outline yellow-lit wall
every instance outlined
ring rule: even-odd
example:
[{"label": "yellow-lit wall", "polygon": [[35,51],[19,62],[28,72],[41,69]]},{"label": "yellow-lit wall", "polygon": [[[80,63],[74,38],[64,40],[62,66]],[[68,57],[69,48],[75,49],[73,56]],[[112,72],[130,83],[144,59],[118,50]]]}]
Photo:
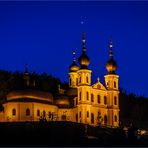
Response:
[{"label": "yellow-lit wall", "polygon": [[[39,121],[39,117],[43,115],[43,111],[47,112],[46,113],[46,119],[49,120],[49,112],[54,114],[54,120],[60,121],[63,120],[62,116],[65,115],[66,117],[65,121],[70,121],[88,124],[95,126],[96,126],[100,123],[102,125],[114,126],[115,127],[119,126],[119,99],[118,80],[119,76],[117,75],[105,75],[105,85],[107,86],[103,86],[99,81],[93,85],[91,85],[91,71],[89,70],[83,70],[81,69],[76,72],[72,72],[68,74],[71,79],[71,86],[69,87],[77,88],[78,93],[77,97],[74,98],[74,108],[59,108],[55,105],[46,104],[33,102],[8,102],[3,105],[4,107],[4,113],[1,112],[0,117],[0,121]],[[26,117],[26,109],[29,108],[30,110],[30,115]],[[12,114],[12,109],[15,108],[16,110],[16,114],[14,117]],[[40,116],[38,116],[37,115],[37,110],[40,110]],[[98,102],[98,94],[100,97],[100,102]],[[106,97],[106,105],[104,101],[104,97]],[[107,119],[107,120],[106,124],[105,122],[105,115]],[[78,77],[78,86],[76,83]],[[80,76],[81,78],[81,83],[79,80]],[[88,82],[87,80],[86,76],[87,78],[88,76]],[[77,121],[76,119],[77,116]]]},{"label": "yellow-lit wall", "polygon": [[62,121],[62,116],[65,115],[66,117],[66,121],[74,121],[74,116],[72,115],[74,115],[73,111],[75,110],[71,109],[67,109],[62,108],[58,109],[58,121]]},{"label": "yellow-lit wall", "polygon": [[[38,116],[37,117],[37,112],[38,108],[40,111],[40,115],[45,111],[46,115],[46,119],[49,120],[48,117],[49,112],[57,114],[57,107],[55,105],[51,105],[39,103],[31,102],[9,102],[4,104],[4,121],[39,121],[40,116]],[[28,117],[26,114],[26,110],[28,109],[30,110],[30,114]],[[16,115],[12,115],[12,110],[15,109],[16,109]]]}]

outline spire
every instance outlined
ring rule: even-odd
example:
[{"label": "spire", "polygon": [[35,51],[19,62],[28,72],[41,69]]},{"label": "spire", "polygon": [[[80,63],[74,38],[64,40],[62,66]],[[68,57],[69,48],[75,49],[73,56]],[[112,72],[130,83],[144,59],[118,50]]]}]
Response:
[{"label": "spire", "polygon": [[23,73],[28,74],[29,73],[28,70],[28,64],[26,64],[25,67],[25,72]]},{"label": "spire", "polygon": [[108,74],[115,74],[115,72],[117,68],[117,64],[113,57],[113,53],[112,49],[113,45],[112,43],[112,39],[110,39],[110,43],[109,48],[110,48],[109,53],[110,59],[108,60],[106,64],[106,68],[108,72]]},{"label": "spire", "polygon": [[82,32],[82,51],[85,52],[86,51],[85,42],[86,42],[85,37],[85,32]]},{"label": "spire", "polygon": [[79,70],[79,68],[77,64],[76,63],[76,53],[74,49],[73,54],[73,62],[70,66],[69,68],[70,72],[77,72],[75,71]]},{"label": "spire", "polygon": [[76,53],[74,49],[73,54],[73,62],[76,63]]},{"label": "spire", "polygon": [[78,59],[80,65],[80,69],[88,69],[88,65],[90,64],[90,60],[86,53],[86,49],[85,42],[86,41],[85,38],[85,32],[82,32],[82,53],[80,57]]},{"label": "spire", "polygon": [[25,86],[29,86],[30,80],[30,78],[28,70],[28,64],[25,65],[24,77],[23,75],[24,79]]},{"label": "spire", "polygon": [[112,39],[110,39],[110,46],[109,44],[110,52],[110,58],[113,58],[113,53],[112,49],[113,45],[112,43]]}]

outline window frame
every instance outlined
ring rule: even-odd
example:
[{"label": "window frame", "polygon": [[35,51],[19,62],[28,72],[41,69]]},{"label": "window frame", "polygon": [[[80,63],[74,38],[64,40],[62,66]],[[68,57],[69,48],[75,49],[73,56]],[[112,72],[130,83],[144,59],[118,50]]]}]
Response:
[{"label": "window frame", "polygon": [[16,116],[16,109],[14,107],[12,110],[12,116]]},{"label": "window frame", "polygon": [[30,109],[28,107],[26,110],[26,116],[30,116]]}]

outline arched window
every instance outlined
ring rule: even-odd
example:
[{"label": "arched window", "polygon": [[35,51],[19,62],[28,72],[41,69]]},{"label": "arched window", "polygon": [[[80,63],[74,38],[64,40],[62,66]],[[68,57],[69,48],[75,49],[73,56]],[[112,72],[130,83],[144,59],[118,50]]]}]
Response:
[{"label": "arched window", "polygon": [[86,97],[88,101],[89,99],[89,94],[90,93],[86,92]]},{"label": "arched window", "polygon": [[115,114],[114,119],[116,123],[117,121],[117,116]]},{"label": "arched window", "polygon": [[48,112],[48,118],[51,118],[52,114],[51,112]]},{"label": "arched window", "polygon": [[78,122],[78,114],[76,114],[76,122]]},{"label": "arched window", "polygon": [[94,121],[94,115],[95,114],[91,113],[91,122],[93,125]]},{"label": "arched window", "polygon": [[44,110],[43,112],[43,117],[47,116],[46,115],[46,112]]},{"label": "arched window", "polygon": [[79,96],[79,100],[81,100],[82,94],[80,91]]},{"label": "arched window", "polygon": [[114,80],[114,88],[116,88],[116,82]]},{"label": "arched window", "polygon": [[16,109],[12,109],[12,115],[15,116],[16,114]]},{"label": "arched window", "polygon": [[76,78],[76,85],[78,85],[78,78]]},{"label": "arched window", "polygon": [[89,117],[89,111],[87,111],[87,117]]},{"label": "arched window", "polygon": [[37,116],[40,116],[40,110],[38,108],[37,112]]},{"label": "arched window", "polygon": [[91,102],[94,102],[94,96],[95,95],[91,94]]},{"label": "arched window", "polygon": [[30,109],[28,107],[26,110],[26,116],[29,116],[30,114]]},{"label": "arched window", "polygon": [[100,96],[101,95],[97,95],[97,99],[99,104],[101,103]]},{"label": "arched window", "polygon": [[78,103],[78,101],[76,97],[76,106]]},{"label": "arched window", "polygon": [[117,98],[118,97],[114,96],[114,105],[117,105]]},{"label": "arched window", "polygon": [[107,102],[107,98],[108,97],[104,96],[104,103],[106,106]]},{"label": "arched window", "polygon": [[81,113],[80,111],[79,116],[81,119]]},{"label": "arched window", "polygon": [[81,83],[81,77],[79,77],[79,83]]},{"label": "arched window", "polygon": [[87,75],[86,78],[86,82],[89,83],[89,80]]},{"label": "arched window", "polygon": [[104,118],[104,123],[106,126],[107,122],[107,115],[105,115]]}]

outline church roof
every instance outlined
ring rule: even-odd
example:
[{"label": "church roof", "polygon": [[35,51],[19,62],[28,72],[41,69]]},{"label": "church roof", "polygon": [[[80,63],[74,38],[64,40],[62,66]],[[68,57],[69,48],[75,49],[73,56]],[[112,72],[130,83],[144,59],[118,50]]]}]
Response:
[{"label": "church roof", "polygon": [[7,101],[18,99],[23,98],[27,98],[39,100],[45,100],[43,101],[53,102],[53,97],[51,93],[41,91],[33,90],[18,90],[10,92],[7,96]]},{"label": "church roof", "polygon": [[66,95],[70,97],[74,97],[77,96],[77,88],[69,88],[65,93]]}]

